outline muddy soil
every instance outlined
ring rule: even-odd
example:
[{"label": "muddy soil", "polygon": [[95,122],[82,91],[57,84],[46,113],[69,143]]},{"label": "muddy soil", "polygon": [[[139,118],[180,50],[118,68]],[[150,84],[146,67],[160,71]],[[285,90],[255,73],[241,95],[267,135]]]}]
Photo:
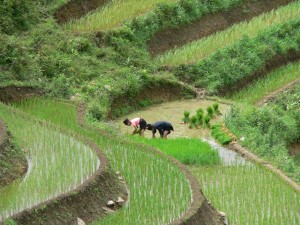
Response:
[{"label": "muddy soil", "polygon": [[294,143],[290,144],[289,149],[289,153],[291,156],[295,156],[300,155],[300,142],[296,142],[298,143]]},{"label": "muddy soil", "polygon": [[0,101],[6,103],[8,103],[17,101],[29,98],[35,96],[40,96],[44,93],[43,92],[41,89],[30,87],[23,87],[10,86],[6,87],[0,87]]},{"label": "muddy soil", "polygon": [[177,28],[171,29],[167,29],[157,34],[147,43],[150,54],[153,56],[163,53],[167,51],[184,45],[195,40],[199,39],[212,34],[218,31],[224,30],[229,27],[236,23],[244,21],[248,21],[254,17],[266,12],[268,12],[281,6],[286,5],[292,2],[292,0],[262,0],[256,1],[250,0],[246,0],[242,5],[236,6],[226,11],[219,12],[205,16],[195,21],[188,25],[183,25]]},{"label": "muddy soil", "polygon": [[77,19],[83,16],[89,12],[98,8],[104,5],[111,0],[71,0],[65,5],[64,5],[55,12],[54,15],[55,18],[59,24],[65,23],[73,19]]},{"label": "muddy soil", "polygon": [[[205,112],[207,107],[213,105],[214,101],[203,100],[197,99],[191,99],[189,100],[180,100],[169,102],[159,104],[148,107],[145,109],[130,114],[117,119],[116,122],[120,125],[120,129],[123,133],[127,134],[131,133],[133,129],[132,127],[124,126],[122,122],[125,118],[131,119],[137,117],[141,117],[145,119],[149,123],[154,123],[163,120],[168,121],[174,126],[174,131],[168,136],[169,138],[184,137],[193,137],[197,138],[201,137],[206,138],[210,138],[210,129],[189,129],[187,124],[183,124],[182,121],[184,110],[189,111],[191,116],[196,114],[196,110],[202,108]],[[224,114],[230,109],[230,106],[223,104],[219,104],[220,111]],[[219,122],[222,120],[222,116],[218,116],[212,119],[212,123]],[[151,131],[146,131],[144,136],[150,138],[151,136]]]},{"label": "muddy soil", "polygon": [[111,109],[108,115],[108,119],[113,119],[122,115],[122,109],[128,111],[126,112],[131,112],[138,109],[143,107],[143,103],[147,105],[161,102],[170,101],[181,99],[189,97],[196,97],[196,92],[184,86],[177,83],[171,83],[165,82],[167,83],[155,83],[145,87],[137,93],[135,95],[126,93],[120,96],[115,97],[112,101],[110,109]]},{"label": "muddy soil", "polygon": [[8,132],[6,126],[2,120],[0,118],[0,186],[4,186],[9,184],[15,180],[24,176],[26,173],[28,166],[25,156],[21,149],[15,147],[12,143],[12,138],[10,134]]}]

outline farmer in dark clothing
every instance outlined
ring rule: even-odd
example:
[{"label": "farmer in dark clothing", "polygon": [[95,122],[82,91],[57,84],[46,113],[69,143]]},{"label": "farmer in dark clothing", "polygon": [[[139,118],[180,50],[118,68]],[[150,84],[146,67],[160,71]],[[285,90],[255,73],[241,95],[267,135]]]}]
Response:
[{"label": "farmer in dark clothing", "polygon": [[161,138],[167,138],[167,135],[171,133],[171,130],[174,131],[172,124],[168,122],[164,121],[159,121],[153,124],[147,124],[147,128],[148,130],[152,130],[152,136],[154,139],[156,131],[157,130],[158,130]]}]

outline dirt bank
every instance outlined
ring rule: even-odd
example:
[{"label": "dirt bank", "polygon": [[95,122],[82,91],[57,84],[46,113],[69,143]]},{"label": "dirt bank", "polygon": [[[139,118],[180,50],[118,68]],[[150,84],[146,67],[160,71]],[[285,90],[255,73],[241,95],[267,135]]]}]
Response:
[{"label": "dirt bank", "polygon": [[132,94],[125,93],[119,96],[113,97],[111,104],[110,111],[108,114],[108,119],[113,119],[122,115],[124,115],[124,111],[127,114],[144,106],[147,106],[151,104],[167,101],[171,101],[179,99],[186,98],[196,97],[197,93],[193,90],[189,88],[185,85],[178,83],[174,83],[166,81],[161,83],[157,82],[158,83],[151,83],[146,85],[134,95]]},{"label": "dirt bank", "polygon": [[28,167],[26,159],[24,154],[21,149],[14,146],[12,142],[12,138],[6,127],[5,123],[0,119],[0,186],[4,186],[9,184],[16,179],[17,179],[25,175],[26,172]]},{"label": "dirt bank", "polygon": [[289,153],[291,156],[295,156],[300,154],[300,142],[295,142],[297,143],[293,143],[289,145]]},{"label": "dirt bank", "polygon": [[258,71],[249,76],[246,77],[238,81],[236,81],[236,83],[224,88],[223,89],[218,91],[218,94],[222,96],[223,95],[229,96],[233,94],[235,92],[241,90],[252,83],[255,80],[262,78],[267,75],[272,71],[277,69],[289,63],[299,61],[300,59],[300,51],[295,51],[293,50],[288,52],[284,55],[277,55],[275,56],[270,60],[266,62],[265,66]]},{"label": "dirt bank", "polygon": [[157,34],[147,43],[150,54],[154,56],[162,53],[174,48],[182,46],[188,43],[212,34],[218,31],[224,30],[229,27],[236,23],[244,21],[248,21],[254,17],[266,12],[268,12],[281,6],[286,5],[292,2],[292,0],[262,0],[256,1],[250,0],[246,0],[242,5],[236,6],[226,11],[219,12],[205,16],[195,21],[188,25],[183,25],[177,28],[171,29],[167,29]]},{"label": "dirt bank", "polygon": [[65,23],[73,19],[77,19],[83,16],[89,12],[98,8],[110,1],[111,0],[71,0],[65,5],[64,5],[55,12],[54,15],[55,18],[59,24]]},{"label": "dirt bank", "polygon": [[278,89],[273,92],[272,92],[266,96],[265,96],[255,104],[259,106],[263,105],[269,101],[272,101],[272,99],[276,98],[277,95],[280,94],[280,93],[293,88],[296,85],[300,83],[300,78],[298,79],[293,81]]},{"label": "dirt bank", "polygon": [[43,91],[40,89],[32,87],[23,87],[9,86],[7,87],[0,87],[0,101],[6,103],[8,103],[21,100],[35,96],[39,96],[43,94]]},{"label": "dirt bank", "polygon": [[[110,199],[115,201],[120,197],[126,200],[127,199],[128,191],[126,185],[119,180],[115,172],[111,168],[106,158],[97,145],[96,145],[88,139],[76,135],[72,135],[78,140],[84,143],[93,149],[96,153],[100,160],[100,166],[94,174],[82,184],[75,188],[75,189],[32,207],[14,215],[12,218],[16,221],[18,225],[26,225],[30,224],[32,225],[55,224],[76,224],[77,218],[80,218],[87,223],[104,216],[108,213],[106,204]],[[68,131],[59,130],[64,133],[68,134]],[[54,128],[54,126],[48,124],[47,126]],[[118,205],[113,209],[119,209]]]}]

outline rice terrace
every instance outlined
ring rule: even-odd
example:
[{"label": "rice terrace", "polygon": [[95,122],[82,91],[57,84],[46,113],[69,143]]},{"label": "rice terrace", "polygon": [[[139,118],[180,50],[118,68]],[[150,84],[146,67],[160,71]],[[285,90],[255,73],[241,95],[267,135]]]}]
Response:
[{"label": "rice terrace", "polygon": [[231,225],[300,225],[300,0],[51,0],[0,0],[0,225]]}]

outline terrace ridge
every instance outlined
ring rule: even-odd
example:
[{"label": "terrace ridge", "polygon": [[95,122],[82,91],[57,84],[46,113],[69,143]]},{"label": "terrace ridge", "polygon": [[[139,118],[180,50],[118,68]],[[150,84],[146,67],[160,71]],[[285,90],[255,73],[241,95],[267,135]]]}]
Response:
[{"label": "terrace ridge", "polygon": [[278,7],[286,5],[294,1],[292,0],[276,0],[272,1],[266,0],[255,1],[251,0],[246,0],[245,2],[239,5],[233,7],[225,11],[222,11],[211,14],[206,15],[191,23],[179,26],[180,27],[166,29],[158,33],[147,42],[148,50],[152,56],[157,56],[155,55],[161,54],[167,51],[184,45],[193,41],[210,35],[219,31],[225,30],[227,28],[237,23],[244,21],[248,21],[254,17],[278,8]]},{"label": "terrace ridge", "polygon": [[261,106],[268,102],[269,101],[273,99],[279,94],[282,92],[286,91],[293,88],[295,86],[300,83],[300,78],[297,79],[288,83],[282,87],[272,92],[265,96],[260,100],[257,103],[256,101],[256,105]]},{"label": "terrace ridge", "polygon": [[296,62],[300,60],[300,51],[293,50],[289,50],[286,54],[278,54],[266,62],[264,66],[260,70],[255,72],[251,75],[245,77],[237,81],[233,84],[218,91],[218,95],[224,95],[229,96],[235,92],[240,90],[246,87],[250,84],[255,80],[259,78],[262,78],[266,76],[272,71],[279,68],[292,62]]},{"label": "terrace ridge", "polygon": [[0,117],[0,161],[4,162],[5,164],[0,163],[0,186],[4,186],[9,184],[15,180],[25,175],[28,168],[28,165],[24,155],[23,154],[21,150],[22,149],[16,149],[14,145],[11,142],[12,137],[7,129],[7,127],[3,120]]},{"label": "terrace ridge", "polygon": [[83,16],[87,14],[89,12],[96,9],[101,6],[102,6],[108,2],[110,1],[108,0],[72,0],[55,11],[54,15],[55,18],[59,24],[65,23],[73,19],[78,19]]}]

